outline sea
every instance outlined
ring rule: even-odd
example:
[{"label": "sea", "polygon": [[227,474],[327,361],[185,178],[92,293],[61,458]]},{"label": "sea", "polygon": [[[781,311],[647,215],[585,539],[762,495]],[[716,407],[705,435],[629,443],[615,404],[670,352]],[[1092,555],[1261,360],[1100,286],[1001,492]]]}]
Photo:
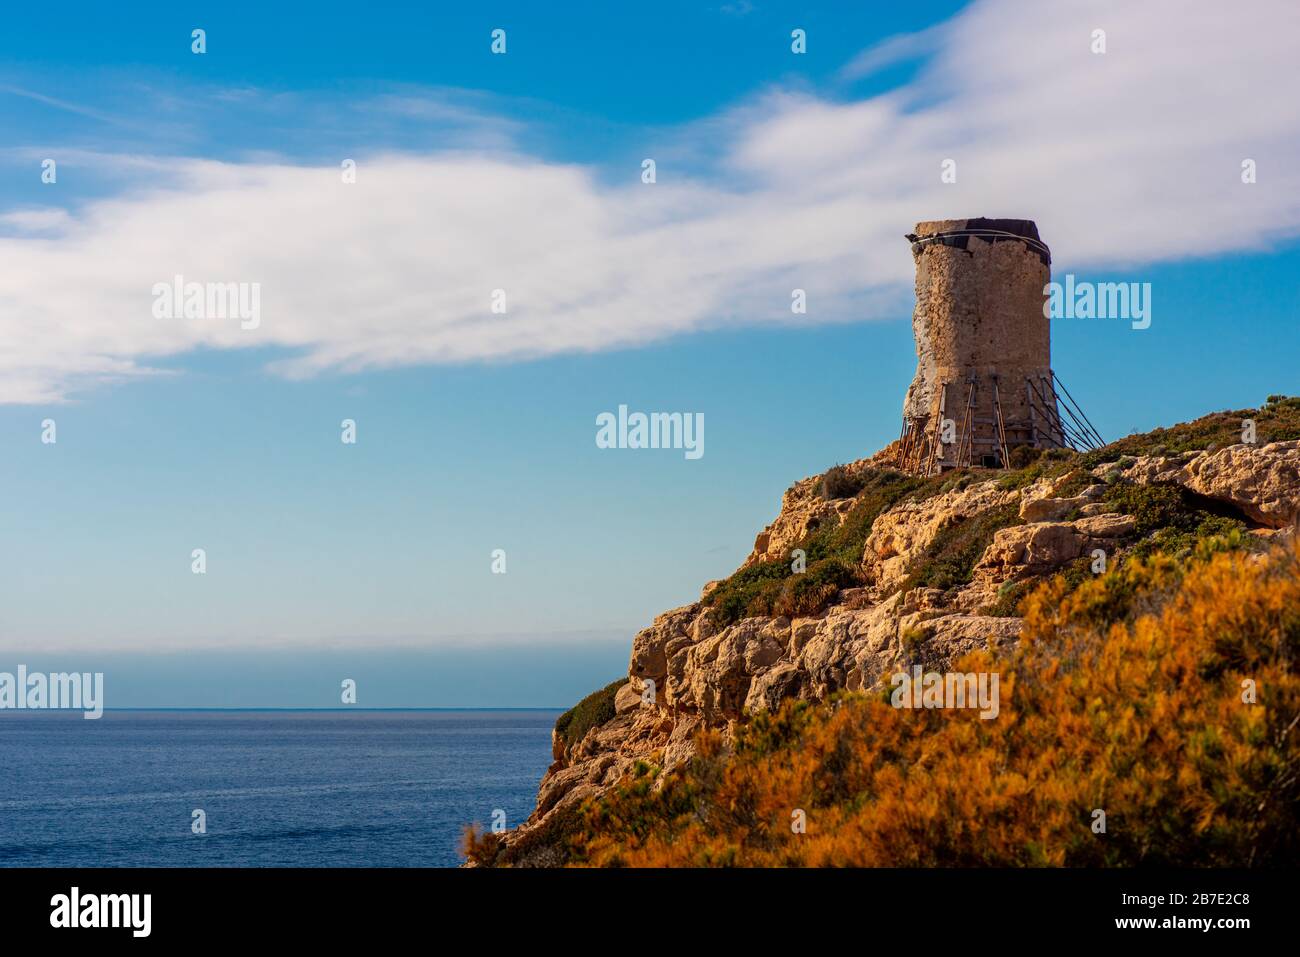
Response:
[{"label": "sea", "polygon": [[516,826],[532,811],[540,779],[551,760],[550,732],[559,710],[264,711],[108,710],[96,721],[73,711],[0,711],[0,866],[153,866],[454,867],[462,861],[459,847],[466,824]]}]

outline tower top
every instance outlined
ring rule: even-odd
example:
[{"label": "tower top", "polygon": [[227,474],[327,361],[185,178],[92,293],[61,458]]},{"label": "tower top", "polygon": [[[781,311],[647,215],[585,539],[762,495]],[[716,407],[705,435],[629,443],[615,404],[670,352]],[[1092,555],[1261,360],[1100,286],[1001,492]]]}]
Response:
[{"label": "tower top", "polygon": [[914,256],[919,255],[927,245],[939,244],[967,250],[970,238],[977,238],[990,243],[1010,241],[1021,242],[1037,253],[1044,265],[1050,266],[1050,250],[1040,237],[1035,223],[1031,220],[976,217],[977,218],[924,221],[917,224],[914,232],[905,236],[911,243]]}]

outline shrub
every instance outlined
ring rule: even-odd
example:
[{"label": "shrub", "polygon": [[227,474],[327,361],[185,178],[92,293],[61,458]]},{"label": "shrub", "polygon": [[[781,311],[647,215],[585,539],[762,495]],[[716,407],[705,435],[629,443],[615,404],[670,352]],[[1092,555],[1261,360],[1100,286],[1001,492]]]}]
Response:
[{"label": "shrub", "polygon": [[555,725],[555,732],[569,747],[581,740],[591,728],[605,724],[615,716],[614,700],[616,692],[629,679],[621,678],[590,694],[558,718]]},{"label": "shrub", "polygon": [[710,615],[715,624],[724,626],[754,615],[767,613],[762,609],[768,609],[791,572],[790,565],[784,561],[765,561],[740,569],[713,589],[704,601],[710,608]]},{"label": "shrub", "polygon": [[1172,529],[1178,531],[1189,531],[1199,523],[1198,511],[1188,491],[1182,486],[1171,483],[1156,483],[1141,485],[1125,482],[1118,482],[1108,488],[1102,499],[1124,514],[1133,516],[1136,520],[1135,534],[1142,538],[1162,529]]},{"label": "shrub", "polygon": [[555,867],[563,865],[579,850],[572,842],[580,834],[583,823],[577,808],[565,807],[553,811],[540,826],[522,834],[515,832],[515,839],[508,846],[501,835],[472,826],[465,827],[462,833],[461,849],[468,862],[482,866],[506,867],[523,865],[528,866]]},{"label": "shrub", "polygon": [[858,570],[838,559],[826,559],[809,566],[805,573],[790,576],[784,582],[779,592],[772,598],[770,614],[791,617],[813,615],[829,604],[841,589],[859,583]]},{"label": "shrub", "polygon": [[1042,456],[1045,450],[1029,445],[1021,445],[1010,448],[1007,465],[1012,470],[1022,470],[1029,466]]},{"label": "shrub", "polygon": [[823,499],[830,500],[847,498],[855,496],[863,487],[864,481],[862,477],[851,472],[843,465],[837,464],[827,471],[822,477],[819,489],[819,494]]},{"label": "shrub", "polygon": [[1142,540],[1135,548],[1136,555],[1144,555],[1159,551],[1174,553],[1193,548],[1203,539],[1220,539],[1236,547],[1250,547],[1245,535],[1248,527],[1239,512],[1231,506],[1204,498],[1182,486],[1170,483],[1136,484],[1118,481],[1106,490],[1102,498],[1120,512],[1136,517],[1135,535]]},{"label": "shrub", "polygon": [[925,644],[931,636],[924,627],[911,627],[903,630],[900,636],[900,643],[906,659],[911,660],[918,655]]},{"label": "shrub", "polygon": [[1167,528],[1160,529],[1133,546],[1131,552],[1134,557],[1144,557],[1160,551],[1183,559],[1191,555],[1217,551],[1233,550],[1260,551],[1267,547],[1264,542],[1249,535],[1243,522],[1232,519],[1216,516],[1205,516],[1193,530],[1189,531]]}]

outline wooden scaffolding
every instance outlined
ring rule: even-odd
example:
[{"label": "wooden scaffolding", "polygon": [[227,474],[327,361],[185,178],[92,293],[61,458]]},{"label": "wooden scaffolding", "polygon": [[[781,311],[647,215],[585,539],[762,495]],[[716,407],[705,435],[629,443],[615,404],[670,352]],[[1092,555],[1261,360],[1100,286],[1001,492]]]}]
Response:
[{"label": "wooden scaffolding", "polygon": [[[899,440],[898,467],[908,473],[926,476],[957,468],[1007,468],[1013,448],[1024,446],[1035,448],[1065,448],[1083,451],[1100,448],[1105,442],[1054,372],[1024,379],[1027,416],[1009,421],[1004,414],[1000,378],[995,374],[982,377],[972,371],[962,381],[942,381],[931,412],[923,416],[904,416]],[[949,393],[951,389],[957,404],[949,416]]]}]

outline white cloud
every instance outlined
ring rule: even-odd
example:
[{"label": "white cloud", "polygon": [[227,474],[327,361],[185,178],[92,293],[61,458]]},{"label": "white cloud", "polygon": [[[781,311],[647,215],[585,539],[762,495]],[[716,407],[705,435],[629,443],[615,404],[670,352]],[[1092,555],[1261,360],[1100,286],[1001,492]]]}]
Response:
[{"label": "white cloud", "polygon": [[873,74],[887,67],[931,55],[939,51],[951,26],[951,22],[944,22],[917,32],[892,36],[864,50],[841,69],[840,76],[846,79],[859,79]]},{"label": "white cloud", "polygon": [[[0,249],[0,402],[53,402],[88,384],[146,373],[152,360],[201,348],[282,347],[290,352],[273,367],[289,376],[410,364],[522,358],[626,346],[722,324],[789,321],[790,289],[808,289],[810,313],[799,322],[903,316],[913,266],[902,236],[919,219],[977,215],[1034,218],[1060,264],[1126,264],[1257,248],[1300,231],[1300,115],[1283,101],[1296,84],[1293,39],[1300,34],[1300,8],[1289,0],[1246,1],[1229,14],[1180,2],[1037,4],[987,0],[925,37],[936,49],[916,83],[887,95],[848,103],[775,89],[728,114],[678,131],[679,138],[724,134],[714,168],[691,175],[665,162],[655,186],[641,185],[635,167],[615,186],[604,171],[474,143],[474,150],[360,155],[357,184],[343,185],[337,169],[270,163],[168,162],[169,175],[61,217],[48,211],[9,213]],[[238,321],[154,319],[151,287],[179,273],[189,280],[262,284],[260,328],[241,331]],[[404,94],[383,101],[384,108],[406,116],[447,115]],[[1245,157],[1258,162],[1259,183],[1243,186],[1238,173]],[[957,160],[958,183],[940,184],[940,161]],[[855,73],[901,54],[892,48],[858,62]],[[1090,35],[1105,28],[1109,53],[1090,53]],[[509,314],[490,312],[490,295],[505,288]],[[492,143],[508,142],[513,124],[492,127]]]},{"label": "white cloud", "polygon": [[63,232],[72,226],[73,221],[67,210],[59,207],[36,207],[17,210],[0,215],[0,228],[6,228],[19,233],[36,233]]}]

